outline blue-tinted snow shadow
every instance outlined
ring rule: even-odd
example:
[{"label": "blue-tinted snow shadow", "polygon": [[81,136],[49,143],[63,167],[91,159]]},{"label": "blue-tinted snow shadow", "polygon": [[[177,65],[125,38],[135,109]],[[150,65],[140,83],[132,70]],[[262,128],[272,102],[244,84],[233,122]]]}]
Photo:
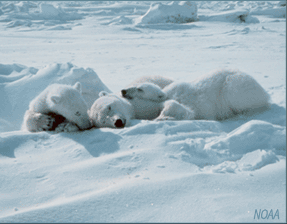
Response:
[{"label": "blue-tinted snow shadow", "polygon": [[11,158],[16,158],[14,152],[16,148],[20,146],[23,142],[24,138],[24,136],[10,136],[6,138],[4,138],[0,137],[0,155]]},{"label": "blue-tinted snow shadow", "polygon": [[3,156],[12,158],[16,158],[15,154],[15,150],[20,146],[32,140],[32,141],[36,142],[40,139],[48,139],[50,135],[50,133],[46,132],[32,133],[26,132],[16,131],[14,132],[7,132],[0,135],[0,157],[1,155]]},{"label": "blue-tinted snow shadow", "polygon": [[115,152],[120,149],[119,148],[119,142],[121,138],[119,135],[113,133],[108,131],[103,131],[102,129],[98,129],[92,128],[94,129],[79,132],[69,133],[59,133],[64,137],[69,138],[84,146],[87,151],[94,157],[98,157],[102,154],[109,154]]},{"label": "blue-tinted snow shadow", "polygon": [[166,23],[162,24],[138,24],[134,27],[137,28],[146,29],[163,30],[183,30],[192,29],[201,28],[201,26],[196,25],[192,23],[179,24],[173,23]]},{"label": "blue-tinted snow shadow", "polygon": [[260,120],[268,122],[272,124],[283,126],[286,126],[286,108],[280,106],[276,104],[271,104],[269,108],[264,108],[252,111],[251,112],[240,115],[238,115],[232,118],[222,121],[221,122],[224,126],[224,130],[225,132],[229,132],[240,126],[245,123],[252,120]]}]

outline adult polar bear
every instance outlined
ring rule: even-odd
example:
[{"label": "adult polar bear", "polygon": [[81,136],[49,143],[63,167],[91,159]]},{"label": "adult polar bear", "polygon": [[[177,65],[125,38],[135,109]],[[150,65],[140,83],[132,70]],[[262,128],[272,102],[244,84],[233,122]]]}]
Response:
[{"label": "adult polar bear", "polygon": [[[121,128],[129,125],[130,119],[147,119],[147,113],[152,119],[158,116],[160,112],[160,108],[158,102],[153,103],[148,100],[143,100],[139,99],[135,102],[133,102],[120,96],[122,93],[115,94],[111,94],[105,91],[102,91],[99,96],[101,96],[94,103],[91,108],[88,112],[90,118],[93,126],[100,128],[101,127]],[[142,83],[154,85],[158,88],[163,88],[167,86],[173,82],[173,80],[168,78],[157,75],[153,76],[144,76],[137,79],[131,83],[125,88],[132,88]],[[159,101],[163,101],[160,99],[161,95],[156,88],[150,88],[149,94],[155,95],[159,97]]]},{"label": "adult polar bear", "polygon": [[267,107],[268,105],[269,96],[259,84],[250,76],[239,71],[227,70],[221,70],[199,78],[191,82],[174,82],[162,89],[152,83],[138,83],[128,88],[122,90],[123,97],[113,94],[102,92],[100,98],[94,103],[89,112],[89,115],[94,126],[100,127],[122,128],[120,127],[128,126],[131,119],[155,119],[159,120],[172,119],[180,120],[205,119],[219,120],[231,117],[237,113],[250,110]]},{"label": "adult polar bear", "polygon": [[[203,119],[214,120],[220,120],[228,118],[236,114],[246,111],[255,110],[259,108],[263,109],[268,106],[269,96],[265,91],[251,76],[236,70],[220,70],[199,78],[191,82],[174,82],[161,91],[157,86],[148,84],[139,84],[135,87],[122,90],[123,97],[130,99],[134,105],[137,105],[137,101],[141,102],[145,100],[153,105],[155,100],[159,99],[157,95],[152,95],[149,93],[152,88],[157,89],[152,92],[158,92],[161,96],[162,101],[158,104],[161,109],[161,113],[156,120],[164,120],[168,119],[183,120]],[[147,113],[147,118],[150,119],[150,117]]]},{"label": "adult polar bear", "polygon": [[58,132],[63,131],[67,132],[76,131],[80,129],[87,129],[91,127],[91,124],[87,112],[88,108],[86,103],[81,93],[81,83],[77,82],[74,86],[72,86],[61,84],[53,84],[49,86],[35,98],[30,102],[29,107],[24,116],[24,121],[22,126],[22,130],[27,130],[32,132],[45,131],[49,131],[54,130]]}]

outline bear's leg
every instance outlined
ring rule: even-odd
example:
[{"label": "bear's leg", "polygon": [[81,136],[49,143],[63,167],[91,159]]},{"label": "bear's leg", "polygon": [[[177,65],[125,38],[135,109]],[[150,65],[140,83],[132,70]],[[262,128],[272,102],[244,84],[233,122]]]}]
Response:
[{"label": "bear's leg", "polygon": [[51,112],[47,114],[52,117],[54,120],[53,125],[50,130],[50,131],[54,131],[57,127],[57,126],[62,123],[67,119],[61,115]]},{"label": "bear's leg", "polygon": [[57,133],[62,132],[73,132],[78,131],[80,130],[78,126],[75,124],[67,120],[63,122],[58,125],[55,129],[55,130]]},{"label": "bear's leg", "polygon": [[159,116],[155,119],[156,121],[167,120],[194,120],[195,118],[195,112],[193,111],[187,107],[174,100],[167,100],[169,101],[165,101],[163,105],[163,108]]},{"label": "bear's leg", "polygon": [[55,121],[56,120],[52,117],[48,115],[43,114],[34,112],[29,110],[27,110],[25,114],[24,119],[25,125],[28,131],[33,132],[47,131],[51,130]]}]

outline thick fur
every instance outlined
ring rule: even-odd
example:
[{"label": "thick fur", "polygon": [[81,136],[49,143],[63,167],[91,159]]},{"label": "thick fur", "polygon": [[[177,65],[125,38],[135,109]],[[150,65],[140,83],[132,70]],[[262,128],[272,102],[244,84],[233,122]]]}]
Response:
[{"label": "thick fur", "polygon": [[[144,93],[146,89],[149,93],[154,86],[147,84],[144,85],[140,84],[136,87],[126,89],[122,97],[134,99],[132,104],[137,104],[140,102],[145,101],[145,105],[154,105],[155,100],[161,109],[161,113],[157,118],[157,120],[175,119],[180,120],[206,119],[213,120],[220,120],[228,118],[242,112],[255,110],[261,108],[265,108],[269,106],[269,96],[265,91],[251,76],[236,70],[221,70],[202,77],[192,82],[174,82],[162,89],[162,93],[158,88],[153,92],[164,96],[162,101],[160,101],[157,94],[153,95],[148,93]],[[140,95],[135,89],[139,87],[141,88]],[[148,113],[146,115],[147,119],[151,117]]]},{"label": "thick fur", "polygon": [[[121,92],[120,96],[126,98],[130,103],[133,107],[134,113],[134,119],[146,119],[151,120],[159,116],[162,108],[159,102],[166,100],[166,94],[162,92],[161,88],[162,89],[170,85],[174,80],[162,76],[156,75],[150,76],[143,76],[137,79],[132,82],[124,89]],[[135,97],[131,97],[125,96],[125,89],[130,89],[129,91],[134,91]],[[143,88],[146,91],[142,91]],[[140,95],[144,94],[144,96]]]},{"label": "thick fur", "polygon": [[152,75],[150,76],[143,76],[136,79],[126,86],[126,88],[134,87],[138,85],[138,84],[145,83],[152,83],[157,85],[162,89],[167,86],[173,82],[175,81],[169,78],[158,75]]},{"label": "thick fur", "polygon": [[141,99],[145,100],[146,99],[157,102],[161,102],[165,100],[166,100],[167,96],[166,95],[158,85],[151,83],[142,83],[132,87],[128,88],[128,91],[126,90],[125,89],[121,90],[121,95],[127,99],[131,100],[134,98]]},{"label": "thick fur", "polygon": [[81,94],[81,85],[79,82],[72,86],[60,84],[53,84],[49,86],[34,99],[30,102],[29,107],[24,116],[24,121],[21,129],[27,130],[31,132],[48,131],[54,130],[59,132],[64,131],[68,132],[71,131],[76,131],[82,129],[87,129],[91,127],[91,124],[87,112],[88,109],[86,103]]},{"label": "thick fur", "polygon": [[116,128],[122,128],[130,125],[130,120],[135,118],[133,106],[129,102],[129,101],[119,96],[114,94],[110,94],[104,91],[102,91],[99,98],[95,101],[91,108],[88,112],[92,125],[99,128],[105,127]]},{"label": "thick fur", "polygon": [[[130,125],[130,119],[153,119],[159,115],[161,111],[161,108],[157,101],[153,102],[144,99],[133,102],[133,99],[124,99],[121,95],[124,90],[122,90],[121,93],[115,94],[111,94],[105,91],[103,91],[99,94],[100,98],[95,101],[88,113],[92,124],[95,127],[102,128],[100,127],[122,128]],[[161,102],[163,97],[165,96],[160,94],[162,88],[166,87],[174,81],[170,79],[160,76],[144,76],[135,80],[129,84],[126,88],[133,88],[133,86],[136,86],[141,83],[148,83],[153,86],[150,90],[149,94],[156,95]],[[148,118],[147,114],[150,116]]]}]

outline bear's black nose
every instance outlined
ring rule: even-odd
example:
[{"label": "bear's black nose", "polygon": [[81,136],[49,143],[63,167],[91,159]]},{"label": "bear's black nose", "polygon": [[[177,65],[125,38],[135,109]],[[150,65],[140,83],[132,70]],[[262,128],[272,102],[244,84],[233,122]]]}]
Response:
[{"label": "bear's black nose", "polygon": [[121,90],[122,96],[125,96],[127,92],[125,91],[127,90]]},{"label": "bear's black nose", "polygon": [[117,119],[115,123],[114,122],[115,126],[115,127],[119,128],[123,128],[125,125],[125,121],[120,120],[122,119]]}]

